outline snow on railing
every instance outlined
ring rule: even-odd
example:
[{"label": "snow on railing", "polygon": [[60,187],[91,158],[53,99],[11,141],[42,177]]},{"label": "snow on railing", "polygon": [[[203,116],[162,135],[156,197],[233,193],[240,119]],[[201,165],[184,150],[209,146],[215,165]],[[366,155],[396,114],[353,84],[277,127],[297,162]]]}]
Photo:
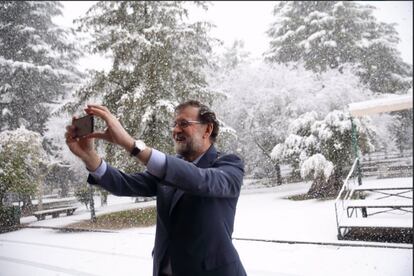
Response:
[{"label": "snow on railing", "polygon": [[349,183],[358,162],[359,158],[356,158],[351,168],[337,197],[335,201],[336,222],[337,224],[338,233],[341,237],[342,236],[340,232],[340,219],[344,218],[344,213],[346,213],[346,209],[345,202],[346,200],[351,198],[354,192],[354,187],[351,188]]}]

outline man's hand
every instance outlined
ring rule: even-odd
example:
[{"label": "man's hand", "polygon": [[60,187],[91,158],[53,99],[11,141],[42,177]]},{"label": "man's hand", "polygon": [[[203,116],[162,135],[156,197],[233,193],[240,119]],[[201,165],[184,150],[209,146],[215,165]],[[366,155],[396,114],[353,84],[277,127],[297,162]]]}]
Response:
[{"label": "man's hand", "polygon": [[119,145],[129,152],[131,151],[134,145],[134,140],[127,132],[123,127],[116,117],[112,114],[110,112],[107,107],[98,105],[91,105],[87,105],[85,111],[87,114],[96,116],[102,118],[106,123],[107,127],[104,132],[95,132],[84,137],[87,139],[94,138],[103,139],[111,143]]},{"label": "man's hand", "polygon": [[[94,148],[94,139],[102,139],[114,144],[121,145],[127,152],[131,152],[134,146],[135,141],[126,131],[114,115],[104,106],[90,104],[85,108],[85,112],[90,115],[93,115],[102,118],[106,123],[107,127],[104,132],[95,132],[87,135],[81,138],[75,138],[75,126],[72,125],[67,127],[67,131],[65,135],[67,144],[70,150],[77,156],[82,159],[90,171],[95,171],[99,166],[101,162],[101,159],[96,152]],[[142,163],[146,165],[151,155],[152,148],[148,147],[137,156]]]},{"label": "man's hand", "polygon": [[96,152],[94,148],[94,139],[88,138],[87,137],[75,138],[76,134],[75,132],[76,128],[73,124],[73,120],[77,117],[73,117],[72,121],[72,125],[67,126],[65,136],[67,144],[72,153],[79,157],[85,164],[87,168],[91,171],[95,171],[101,163],[101,159]]}]

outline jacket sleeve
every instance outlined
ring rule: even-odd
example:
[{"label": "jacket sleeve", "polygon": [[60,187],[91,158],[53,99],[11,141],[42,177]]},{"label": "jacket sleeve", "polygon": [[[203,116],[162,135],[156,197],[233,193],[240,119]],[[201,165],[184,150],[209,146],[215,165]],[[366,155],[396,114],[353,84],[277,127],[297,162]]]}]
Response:
[{"label": "jacket sleeve", "polygon": [[159,179],[152,175],[147,172],[132,174],[127,174],[123,172],[108,165],[105,173],[99,180],[95,179],[91,174],[88,178],[88,183],[100,186],[113,194],[119,196],[155,196],[157,191],[157,186]]},{"label": "jacket sleeve", "polygon": [[199,168],[192,163],[186,161],[172,156],[167,156],[166,168],[166,172],[163,184],[170,185],[190,193],[203,196],[229,198],[238,197],[240,192],[241,187],[243,180],[244,171],[243,166],[243,161],[235,155],[224,155],[215,161],[210,168]]}]

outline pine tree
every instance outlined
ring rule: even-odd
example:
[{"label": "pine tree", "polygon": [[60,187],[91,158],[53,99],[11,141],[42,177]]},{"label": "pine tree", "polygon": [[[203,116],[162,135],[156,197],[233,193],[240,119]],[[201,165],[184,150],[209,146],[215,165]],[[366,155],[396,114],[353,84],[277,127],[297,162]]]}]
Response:
[{"label": "pine tree", "polygon": [[378,22],[372,13],[375,7],[368,5],[363,5],[350,1],[281,1],[274,7],[274,15],[277,19],[268,31],[271,41],[269,50],[265,55],[267,61],[280,63],[303,62],[307,69],[317,73],[324,72],[331,68],[341,70],[346,63],[352,64],[362,83],[366,84],[373,92],[384,93],[397,93],[406,92],[412,85],[412,66],[403,61],[396,47],[399,40],[398,34],[395,29],[393,24]]},{"label": "pine tree", "polygon": [[81,54],[70,40],[70,32],[55,25],[52,21],[53,16],[61,15],[61,3],[53,1],[42,2],[16,1],[2,1],[0,7],[0,130],[15,129],[22,125],[35,132],[44,133],[44,125],[47,120],[53,105],[60,102],[73,84],[79,81],[80,73],[74,68],[74,63]]},{"label": "pine tree", "polygon": [[225,52],[223,53],[222,64],[222,69],[227,70],[235,69],[239,64],[246,62],[250,54],[250,53],[245,50],[244,47],[244,41],[242,40],[234,40],[232,46],[229,48],[225,49]]},{"label": "pine tree", "polygon": [[[80,29],[92,32],[93,40],[90,45],[93,53],[110,54],[113,60],[112,67],[109,72],[95,72],[90,84],[79,91],[80,101],[84,101],[93,96],[101,97],[103,104],[109,108],[121,122],[128,132],[136,138],[140,138],[153,147],[166,152],[172,152],[172,143],[170,129],[174,106],[183,101],[192,98],[210,104],[212,99],[211,94],[207,89],[203,69],[208,63],[207,57],[211,50],[211,40],[208,35],[210,24],[202,22],[188,23],[186,19],[188,12],[183,3],[179,1],[160,2],[156,1],[140,1],[110,2],[102,1],[91,7],[86,16],[80,20],[81,25]],[[130,160],[125,160],[125,153],[118,150],[111,145],[107,145],[106,151],[108,160],[119,167],[126,170],[137,166]]]}]

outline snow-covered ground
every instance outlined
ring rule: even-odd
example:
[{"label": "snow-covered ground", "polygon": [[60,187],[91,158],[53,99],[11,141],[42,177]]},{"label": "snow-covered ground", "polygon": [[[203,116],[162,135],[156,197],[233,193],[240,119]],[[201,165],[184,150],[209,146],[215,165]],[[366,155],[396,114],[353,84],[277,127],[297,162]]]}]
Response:
[{"label": "snow-covered ground", "polygon": [[[367,242],[338,241],[336,237],[337,232],[335,219],[334,200],[320,201],[316,200],[294,201],[286,199],[287,196],[306,192],[311,183],[296,183],[272,188],[244,190],[239,200],[235,224],[234,243],[249,275],[257,276],[274,275],[278,276],[297,275],[350,275],[379,276],[384,275],[397,276],[413,275],[413,244],[391,244]],[[92,232],[71,233],[48,229],[24,229],[0,235],[0,276],[53,275],[100,275],[104,276],[119,275],[152,275],[152,262],[151,253],[154,239],[155,227],[144,227],[101,233]],[[35,226],[63,226],[72,222],[86,219],[91,215],[81,206],[73,216],[64,216],[54,219],[49,218],[39,222],[33,217],[22,218],[22,222]],[[122,198],[109,196],[108,206],[100,207],[97,199],[98,210],[97,214],[150,205],[155,202],[136,203],[130,198]],[[319,242],[332,244],[330,245],[285,243],[284,241]],[[401,178],[392,180],[367,180],[371,182],[378,181],[406,181],[412,184],[412,178]],[[249,241],[245,238],[282,241],[280,242]],[[412,221],[412,214],[401,217]]]}]

